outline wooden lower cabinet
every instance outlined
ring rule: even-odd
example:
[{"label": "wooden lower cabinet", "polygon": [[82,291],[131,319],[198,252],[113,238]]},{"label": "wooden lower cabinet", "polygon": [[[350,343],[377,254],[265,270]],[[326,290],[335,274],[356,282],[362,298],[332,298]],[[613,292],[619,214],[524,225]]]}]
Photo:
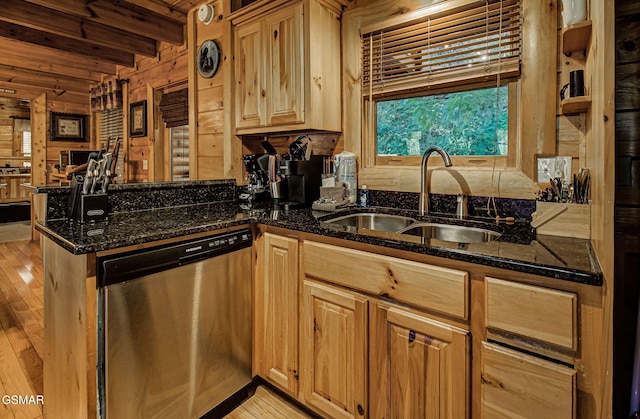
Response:
[{"label": "wooden lower cabinet", "polygon": [[267,233],[256,239],[257,260],[254,293],[254,374],[260,375],[296,397],[298,390],[298,282],[298,240]]},{"label": "wooden lower cabinet", "polygon": [[370,418],[467,418],[469,366],[469,339],[466,331],[430,319],[419,313],[382,302],[371,302],[370,323]]},{"label": "wooden lower cabinet", "polygon": [[354,418],[369,417],[366,409],[367,393],[367,349],[368,323],[367,298],[360,294],[305,280],[303,284],[300,353],[303,368],[301,376],[301,390],[304,402],[328,417],[335,418]]},{"label": "wooden lower cabinet", "polygon": [[486,419],[493,418],[570,419],[576,417],[576,371],[563,365],[487,342],[482,342],[481,401],[482,418]]}]

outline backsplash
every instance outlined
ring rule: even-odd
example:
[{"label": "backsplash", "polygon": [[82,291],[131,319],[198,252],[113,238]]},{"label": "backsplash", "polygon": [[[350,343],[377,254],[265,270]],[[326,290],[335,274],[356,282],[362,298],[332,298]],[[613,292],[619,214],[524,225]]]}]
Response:
[{"label": "backsplash", "polygon": [[[234,201],[236,197],[236,185],[234,180],[212,180],[208,181],[195,181],[150,183],[118,184],[110,185],[108,194],[109,206],[109,213],[145,210],[155,208],[164,208],[205,203]],[[48,193],[47,214],[47,220],[66,218],[70,188],[66,187],[58,187],[40,191]]]},{"label": "backsplash", "polygon": [[[371,206],[377,206],[395,208],[399,208],[418,211],[419,205],[419,193],[375,190],[370,190],[370,198]],[[514,217],[516,221],[523,222],[531,222],[532,218],[531,215],[536,209],[536,200],[501,198],[495,198],[496,208],[499,216],[504,217]],[[430,213],[447,214],[455,214],[457,203],[457,196],[446,194],[430,194],[429,209]],[[488,197],[474,196],[469,196],[469,216],[476,217],[486,217]]]}]

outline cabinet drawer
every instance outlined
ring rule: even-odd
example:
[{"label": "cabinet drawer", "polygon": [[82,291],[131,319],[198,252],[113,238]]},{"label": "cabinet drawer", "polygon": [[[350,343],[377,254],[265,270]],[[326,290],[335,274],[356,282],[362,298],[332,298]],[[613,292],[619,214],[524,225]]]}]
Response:
[{"label": "cabinet drawer", "polygon": [[486,277],[486,327],[492,328],[528,337],[571,350],[577,350],[577,294],[555,290]]},{"label": "cabinet drawer", "polygon": [[303,248],[303,261],[305,275],[340,285],[391,298],[395,300],[442,313],[466,319],[468,315],[468,288],[469,276],[467,272],[450,269],[341,247],[306,241]]},{"label": "cabinet drawer", "polygon": [[481,401],[481,407],[484,418],[549,418],[568,419],[576,417],[576,371],[568,367],[495,345],[483,341],[482,346]]}]

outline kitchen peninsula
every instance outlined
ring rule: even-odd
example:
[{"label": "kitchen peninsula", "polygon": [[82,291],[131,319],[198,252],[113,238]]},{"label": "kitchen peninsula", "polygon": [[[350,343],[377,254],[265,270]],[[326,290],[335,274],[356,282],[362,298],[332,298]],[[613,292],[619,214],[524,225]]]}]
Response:
[{"label": "kitchen peninsula", "polygon": [[[526,222],[498,226],[503,240],[461,246],[436,240],[425,243],[408,242],[392,236],[348,232],[329,227],[325,221],[335,215],[305,209],[282,211],[270,202],[248,207],[235,200],[235,181],[196,181],[184,183],[117,185],[110,192],[113,210],[107,222],[81,225],[67,221],[63,213],[69,188],[41,188],[48,201],[48,218],[36,226],[44,236],[46,342],[57,349],[48,351],[45,364],[45,391],[47,415],[73,410],[76,417],[92,417],[97,406],[96,371],[97,258],[128,252],[247,227],[254,231],[253,375],[261,376],[316,412],[333,417],[341,408],[357,416],[360,410],[373,417],[389,407],[373,395],[385,389],[376,386],[377,365],[387,365],[375,341],[353,340],[364,308],[371,307],[370,328],[385,318],[409,321],[407,334],[432,336],[424,350],[436,350],[441,367],[428,367],[425,380],[439,372],[439,409],[455,408],[451,417],[464,417],[478,410],[511,409],[515,412],[527,406],[544,414],[552,409],[569,418],[589,407],[592,378],[599,378],[592,362],[591,341],[600,338],[592,333],[600,315],[602,276],[588,240],[535,235]],[[333,337],[352,342],[345,348],[309,347],[307,321],[329,304],[343,313],[351,326]],[[332,387],[318,388],[324,381],[309,382],[311,376],[333,370],[352,371],[346,388],[362,389],[346,399]],[[354,370],[353,357],[309,360],[324,350],[362,351],[364,364]],[[540,385],[519,386],[515,375],[542,374]],[[412,209],[375,207],[365,211],[394,214],[415,214]],[[121,207],[124,197],[144,196],[149,199],[126,199],[127,205],[153,202],[153,208]],[[337,303],[354,298],[358,302],[354,312]],[[324,362],[329,370],[313,370]],[[546,399],[550,391],[554,395],[553,404]],[[390,386],[391,401],[398,396]],[[293,350],[282,353],[283,343]],[[349,208],[344,213],[363,211]],[[287,341],[273,341],[276,335]],[[325,333],[339,333],[330,328]]]}]

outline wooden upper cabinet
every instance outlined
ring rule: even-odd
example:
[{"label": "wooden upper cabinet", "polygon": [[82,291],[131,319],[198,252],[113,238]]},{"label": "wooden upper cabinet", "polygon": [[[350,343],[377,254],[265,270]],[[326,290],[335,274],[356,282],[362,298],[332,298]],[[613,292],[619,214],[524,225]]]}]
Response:
[{"label": "wooden upper cabinet", "polygon": [[382,302],[371,303],[370,331],[370,418],[425,418],[462,419],[467,418],[469,361],[468,335],[466,331],[428,318],[419,313]]},{"label": "wooden upper cabinet", "polygon": [[300,130],[318,130],[339,132],[341,128],[341,76],[340,7],[329,0],[278,0],[259,2],[230,16],[234,26],[236,135]]},{"label": "wooden upper cabinet", "polygon": [[263,43],[262,39],[261,22],[254,22],[235,29],[234,33],[235,41],[235,75],[236,125],[237,129],[263,126],[265,122],[265,114],[262,103],[266,93],[264,83]]},{"label": "wooden upper cabinet", "polygon": [[368,324],[367,300],[363,295],[304,280],[300,352],[303,369],[301,376],[301,389],[305,403],[324,413],[328,418],[358,418],[369,417],[366,410],[367,390],[367,340]]},{"label": "wooden upper cabinet", "polygon": [[298,240],[266,233],[256,240],[257,259],[256,268],[254,311],[254,372],[295,396],[297,395],[298,365]]},{"label": "wooden upper cabinet", "polygon": [[303,75],[304,67],[303,56],[304,34],[301,29],[303,24],[303,5],[300,3],[274,13],[265,18],[267,30],[267,57],[271,62],[270,67],[267,71],[267,84],[270,88],[267,97],[267,125],[273,125],[299,124],[304,122],[304,102]]}]

